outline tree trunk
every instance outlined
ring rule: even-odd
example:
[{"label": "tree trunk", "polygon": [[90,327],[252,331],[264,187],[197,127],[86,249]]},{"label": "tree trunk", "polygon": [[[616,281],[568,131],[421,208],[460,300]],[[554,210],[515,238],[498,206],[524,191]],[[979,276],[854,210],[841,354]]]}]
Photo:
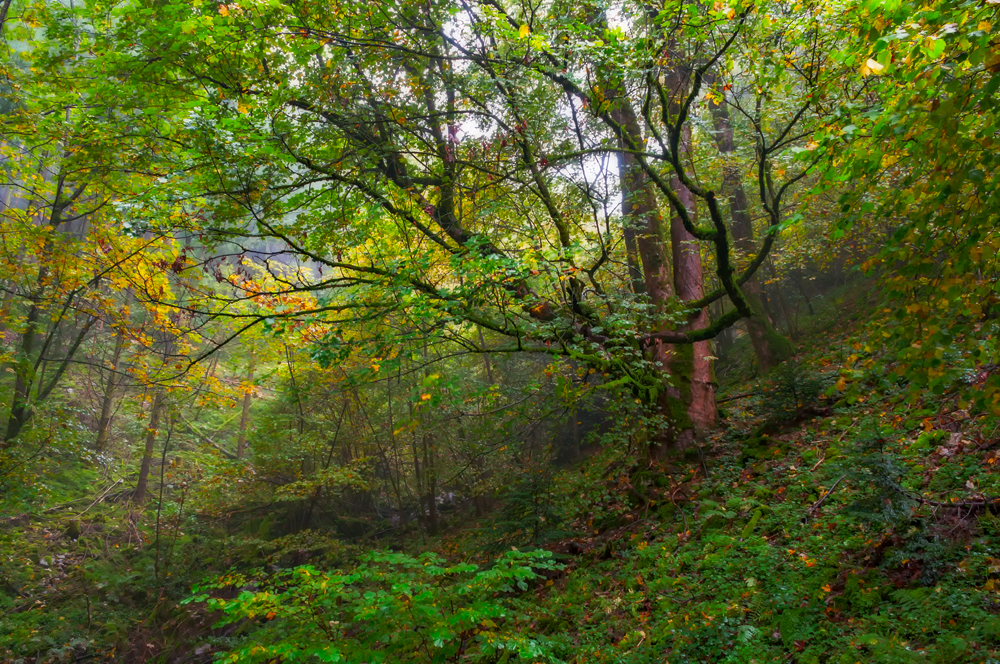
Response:
[{"label": "tree trunk", "polygon": [[107,444],[112,413],[118,384],[119,364],[124,345],[125,338],[124,329],[120,329],[117,337],[111,365],[111,370],[104,391],[95,447],[97,452],[103,452]]},{"label": "tree trunk", "polygon": [[[630,284],[633,292],[638,295],[646,292],[642,268],[640,266],[636,233],[637,228],[645,228],[647,222],[642,218],[644,199],[652,192],[648,183],[644,184],[641,180],[645,175],[636,163],[635,157],[623,151],[626,146],[623,138],[619,138],[618,164],[622,199],[622,227],[626,250],[626,258]],[[625,114],[620,112],[618,121],[623,123]],[[635,210],[638,203],[640,210]],[[643,187],[641,191],[636,187]]]},{"label": "tree trunk", "polygon": [[[494,380],[489,353],[483,352],[484,367],[489,385],[494,385]],[[478,335],[481,349],[485,350],[485,340],[481,325],[477,326]]]},{"label": "tree trunk", "polygon": [[424,458],[424,467],[426,490],[427,516],[427,530],[430,535],[437,535],[439,528],[436,500],[436,488],[434,439],[432,434],[426,433],[422,437],[422,443]]},{"label": "tree trunk", "polygon": [[[742,290],[755,315],[747,319],[747,329],[761,374],[765,374],[791,354],[791,344],[773,326],[762,304],[760,283],[755,275],[743,285]],[[744,256],[753,255],[755,251],[754,234],[746,195],[739,167],[728,158],[723,166],[723,188],[727,192],[732,222],[732,234],[735,246]],[[728,110],[724,103],[710,102],[709,106],[713,120],[715,141],[719,152],[725,157],[734,155],[736,149],[733,130]]]},{"label": "tree trunk", "polygon": [[146,496],[148,477],[160,419],[164,399],[162,387],[157,387],[154,397],[149,426],[147,430],[143,455],[141,462],[140,471],[133,497],[134,502],[140,505],[144,503]]},{"label": "tree trunk", "polygon": [[239,433],[237,443],[236,455],[237,459],[242,459],[246,443],[246,436],[248,427],[252,394],[252,383],[254,375],[255,361],[253,352],[251,350],[248,371],[246,380],[248,385],[243,398],[241,417],[239,427]]},{"label": "tree trunk", "polygon": [[[676,428],[674,444],[682,449],[690,446],[697,437],[713,428],[717,418],[712,361],[711,342],[706,340],[687,345],[674,346],[668,362],[671,375],[671,386],[668,391],[676,403],[671,417]],[[674,269],[674,284],[678,298],[685,302],[700,299],[704,295],[701,253],[697,240],[686,231],[679,215],[673,214],[671,220],[671,234]],[[694,215],[696,208],[695,196],[674,176],[672,185],[682,205]],[[709,326],[708,312],[702,308],[688,318],[687,329],[696,329]],[[690,145],[690,130],[686,126],[682,136],[681,151],[686,152],[686,145]]]},{"label": "tree trunk", "polygon": [[[19,434],[28,418],[29,403],[31,390],[35,375],[34,365],[31,357],[34,351],[38,323],[40,312],[38,305],[33,303],[29,309],[26,324],[26,328],[21,340],[21,347],[15,363],[15,384],[12,399],[12,403],[3,443],[8,446]],[[40,276],[40,280],[45,277]]]},{"label": "tree trunk", "polygon": [[[421,438],[423,457],[424,477],[426,490],[427,514],[427,530],[429,534],[434,535],[438,534],[438,515],[436,501],[436,453],[434,436],[426,430],[426,422],[421,421],[421,428],[425,430]],[[425,379],[430,378],[429,359],[427,341],[425,337],[423,345],[424,373]]]},{"label": "tree trunk", "polygon": [[[673,295],[669,261],[664,247],[662,221],[653,186],[634,155],[626,151],[619,151],[619,159],[622,166],[620,174],[623,203],[624,225],[634,230],[636,247],[642,265],[642,280],[635,279],[634,287],[637,291],[646,293],[655,307],[660,311]],[[634,144],[643,145],[642,130],[629,100],[622,97],[612,114]],[[620,145],[629,145],[624,137],[620,137]],[[633,269],[630,263],[629,269],[632,276]]]},{"label": "tree trunk", "polygon": [[2,5],[0,5],[0,33],[2,33],[3,28],[6,24],[9,11],[12,4],[12,0],[3,0]]}]

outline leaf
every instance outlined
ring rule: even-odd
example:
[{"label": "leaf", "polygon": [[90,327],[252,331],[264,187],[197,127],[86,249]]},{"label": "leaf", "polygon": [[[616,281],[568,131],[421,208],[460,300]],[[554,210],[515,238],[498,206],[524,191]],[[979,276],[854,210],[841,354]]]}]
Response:
[{"label": "leaf", "polygon": [[885,67],[875,60],[870,58],[868,58],[865,63],[861,65],[860,70],[861,75],[865,77],[872,75],[879,75]]},{"label": "leaf", "polygon": [[525,24],[520,27],[519,32],[519,37],[523,39],[527,37],[530,33],[529,25]]}]

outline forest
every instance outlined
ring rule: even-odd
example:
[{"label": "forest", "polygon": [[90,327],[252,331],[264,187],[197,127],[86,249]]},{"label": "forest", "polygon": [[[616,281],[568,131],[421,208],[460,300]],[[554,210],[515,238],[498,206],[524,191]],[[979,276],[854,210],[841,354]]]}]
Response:
[{"label": "forest", "polygon": [[14,664],[283,662],[531,664],[1000,663],[1000,0],[232,0],[0,0],[0,661]]}]

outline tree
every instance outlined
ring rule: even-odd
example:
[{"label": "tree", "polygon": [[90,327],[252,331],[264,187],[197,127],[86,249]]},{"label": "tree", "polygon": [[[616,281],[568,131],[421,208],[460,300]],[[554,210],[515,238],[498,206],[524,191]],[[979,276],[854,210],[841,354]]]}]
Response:
[{"label": "tree", "polygon": [[[116,71],[117,103],[93,93],[94,113],[128,119],[159,158],[160,184],[148,197],[200,198],[205,211],[177,220],[211,246],[233,246],[269,270],[288,260],[308,261],[313,269],[285,280],[269,296],[304,291],[324,293],[318,307],[258,317],[249,324],[316,316],[329,328],[326,345],[341,345],[345,326],[406,309],[472,349],[477,347],[473,329],[485,329],[510,340],[507,349],[552,354],[584,363],[604,375],[607,386],[624,389],[667,423],[652,442],[666,448],[711,425],[714,415],[708,340],[754,310],[741,289],[765,259],[786,219],[782,208],[785,195],[813,164],[805,145],[820,112],[815,105],[837,70],[822,32],[829,18],[810,5],[791,12],[767,4],[751,9],[723,6],[696,13],[669,3],[656,13],[624,4],[621,25],[602,29],[594,24],[596,8],[555,4],[530,14],[500,3],[402,3],[371,5],[196,6],[183,3],[136,5],[94,33],[92,72]],[[690,148],[710,110],[708,76],[733,82],[732,106],[744,115],[756,156],[753,161],[756,190],[768,224],[759,251],[740,267],[718,190],[695,169]],[[622,158],[626,216],[617,215],[608,157]],[[137,119],[150,107],[167,108],[153,133]],[[711,322],[704,307],[726,297],[733,307]],[[704,295],[703,262],[714,269],[719,287]],[[671,210],[670,239],[659,220],[663,204]],[[199,311],[218,316],[226,305],[204,301]],[[645,292],[637,291],[635,252],[640,256]]]}]

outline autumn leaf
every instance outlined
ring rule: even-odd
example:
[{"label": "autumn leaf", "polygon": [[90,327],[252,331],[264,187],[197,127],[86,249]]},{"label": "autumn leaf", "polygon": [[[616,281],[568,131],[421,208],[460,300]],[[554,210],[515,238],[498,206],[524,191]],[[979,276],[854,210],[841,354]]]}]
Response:
[{"label": "autumn leaf", "polygon": [[869,58],[860,68],[860,72],[862,76],[866,77],[870,75],[879,75],[885,67],[873,59]]}]

